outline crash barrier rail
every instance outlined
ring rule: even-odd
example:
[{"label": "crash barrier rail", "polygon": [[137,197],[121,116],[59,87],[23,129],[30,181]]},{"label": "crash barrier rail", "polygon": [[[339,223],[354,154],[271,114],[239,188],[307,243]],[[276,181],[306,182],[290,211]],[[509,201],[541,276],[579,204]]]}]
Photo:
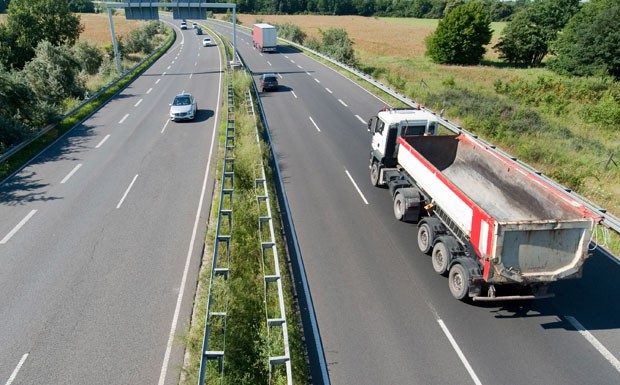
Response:
[{"label": "crash barrier rail", "polygon": [[[231,248],[231,240],[233,224],[234,155],[235,141],[234,99],[234,92],[232,82],[232,76],[229,72],[227,90],[228,106],[225,145],[220,192],[220,197],[211,270],[209,281],[207,301],[199,377],[199,385],[204,384],[208,361],[217,361],[219,375],[223,378],[225,344],[228,303],[228,285]],[[214,333],[218,341],[209,340],[215,337],[210,334]],[[215,304],[217,311],[211,309]]]},{"label": "crash barrier rail", "polygon": [[[259,116],[264,128],[264,137],[269,146],[271,157],[270,167],[273,172],[273,177],[282,223],[282,230],[284,234],[294,283],[293,287],[299,308],[303,331],[303,337],[305,343],[311,378],[310,382],[315,385],[331,385],[317,320],[307,278],[292,216],[287,197],[277,154],[272,147],[272,140],[270,130],[260,97],[256,97],[259,111]],[[256,83],[252,82],[253,91],[255,95],[260,95]],[[247,68],[242,56],[237,55],[243,68]]]},{"label": "crash barrier rail", "polygon": [[[170,34],[167,39],[163,42],[151,53],[134,66],[127,70],[112,82],[99,90],[94,94],[85,99],[77,106],[61,118],[59,123],[54,123],[47,126],[40,131],[33,137],[19,144],[8,149],[4,154],[0,155],[0,163],[4,162],[21,150],[25,148],[55,128],[61,122],[75,114],[84,107],[93,101],[113,87],[130,76],[137,76],[138,73],[134,74],[134,71],[148,61],[161,52],[171,41],[175,39],[175,34]],[[76,127],[99,110],[105,103],[102,104],[76,124],[74,127]],[[122,92],[121,88],[118,92]],[[70,132],[71,130],[66,131]]]},{"label": "crash barrier rail", "polygon": [[[261,244],[261,251],[264,287],[264,297],[267,332],[267,350],[269,357],[269,383],[272,383],[276,366],[285,365],[286,379],[288,385],[292,385],[292,372],[290,356],[288,330],[280,265],[272,217],[270,200],[264,164],[261,159],[260,166],[260,176],[255,179],[255,187],[257,202],[259,210],[259,236]],[[248,114],[256,120],[252,96],[249,89],[246,94],[246,106]],[[278,314],[272,315],[270,311],[271,298],[273,298],[274,284],[278,302]],[[272,341],[282,341],[282,352],[279,347],[277,352],[272,351]],[[255,125],[257,145],[262,154],[258,126]]]},{"label": "crash barrier rail", "polygon": [[[443,118],[443,111],[439,114],[425,107],[419,103],[399,93],[395,90],[371,77],[371,76],[345,64],[331,58],[321,53],[294,42],[280,38],[279,39],[303,51],[307,51],[353,74],[407,105],[413,108],[419,107],[424,110],[437,116],[440,124],[453,132],[458,134],[463,133],[474,137],[492,151],[506,159],[510,160],[532,173],[545,182],[551,185],[555,188],[565,193],[582,204],[593,212],[603,216],[603,224],[617,233],[620,233],[620,219],[595,203],[553,180],[519,159],[499,149],[494,145],[480,138],[476,135],[451,122],[447,119]],[[605,246],[605,243],[599,246]],[[609,251],[603,250],[609,254]]]}]

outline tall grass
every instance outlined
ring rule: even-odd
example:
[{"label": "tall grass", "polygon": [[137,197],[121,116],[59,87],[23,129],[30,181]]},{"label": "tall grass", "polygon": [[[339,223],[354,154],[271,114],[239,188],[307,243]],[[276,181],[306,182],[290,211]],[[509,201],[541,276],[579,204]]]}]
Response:
[{"label": "tall grass", "polygon": [[[220,375],[216,364],[208,364],[208,384],[219,383],[222,374],[224,383],[235,384],[286,384],[285,372],[277,368],[269,375],[269,355],[283,355],[283,342],[277,333],[268,333],[265,314],[277,314],[279,308],[272,289],[264,290],[261,238],[261,229],[259,225],[259,215],[265,215],[264,208],[259,206],[255,189],[257,178],[261,176],[261,161],[268,165],[270,159],[268,146],[264,143],[257,143],[256,123],[251,115],[247,114],[246,93],[251,87],[252,79],[243,72],[235,72],[232,78],[234,93],[234,125],[235,129],[234,164],[233,223],[232,229],[230,274],[227,284],[227,319],[225,343],[224,372]],[[210,268],[202,268],[192,325],[184,336],[189,358],[183,370],[182,384],[195,384],[197,380],[206,306],[206,289],[210,275]],[[287,314],[290,348],[295,384],[307,384],[307,373],[302,334],[290,279],[286,262],[280,259]],[[277,218],[273,218],[278,236],[276,241],[280,255],[284,255],[285,248]],[[206,239],[210,245],[215,235],[213,229],[218,210],[212,210],[210,231]],[[209,350],[224,349],[224,341],[209,341]],[[272,206],[276,201],[273,186],[268,186]],[[211,266],[210,257],[206,257],[202,266]],[[220,131],[220,146],[225,143],[225,137]],[[226,124],[221,124],[221,131],[226,131]],[[277,212],[276,207],[271,207],[272,214]]]}]

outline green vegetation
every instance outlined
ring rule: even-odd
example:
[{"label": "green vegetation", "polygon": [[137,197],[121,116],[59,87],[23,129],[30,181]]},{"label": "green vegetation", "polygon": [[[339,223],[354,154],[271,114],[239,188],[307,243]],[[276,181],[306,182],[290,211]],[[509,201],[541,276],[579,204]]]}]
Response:
[{"label": "green vegetation", "polygon": [[558,34],[574,14],[579,11],[579,0],[544,0],[535,2],[530,6],[516,14],[505,30],[499,43],[493,47],[500,52],[500,58],[513,64],[539,65],[548,53],[550,44],[556,40]]},{"label": "green vegetation", "polygon": [[[269,148],[262,142],[257,146],[256,125],[255,118],[246,111],[246,93],[251,87],[251,78],[244,72],[233,72],[234,104],[233,108],[234,124],[234,189],[231,207],[233,211],[233,225],[230,230],[225,222],[223,234],[232,231],[231,246],[230,276],[226,282],[223,278],[216,279],[213,284],[214,299],[211,311],[227,311],[226,334],[222,335],[223,325],[218,317],[212,318],[209,350],[225,350],[223,380],[214,361],[207,364],[207,384],[231,383],[238,384],[285,384],[285,374],[281,368],[276,368],[269,379],[268,355],[283,355],[283,345],[278,333],[267,333],[266,314],[274,315],[279,313],[278,303],[273,301],[273,293],[264,290],[263,269],[270,269],[268,259],[263,266],[261,241],[265,236],[259,224],[259,215],[266,215],[266,208],[257,202],[256,179],[261,176],[261,161],[268,165],[270,158]],[[198,376],[205,317],[212,257],[207,250],[201,274],[192,325],[184,337],[190,359],[183,371],[182,384],[195,384]],[[280,268],[284,288],[286,313],[294,380],[296,384],[308,383],[302,335],[298,321],[298,312],[291,287],[291,281],[285,259],[280,257]],[[214,250],[214,243],[218,204],[214,203],[207,238],[208,249]],[[283,256],[285,248],[278,219],[274,219],[277,246]],[[220,158],[223,163],[226,126],[225,121],[220,127]],[[276,213],[274,188],[268,185],[272,213]],[[266,165],[267,181],[272,180],[271,172]],[[221,167],[220,163],[216,180],[221,181]],[[223,258],[221,250],[218,254],[218,267]],[[231,110],[225,105],[223,111]],[[223,198],[215,196],[214,201]]]},{"label": "green vegetation", "polygon": [[480,3],[471,2],[457,7],[447,15],[444,19],[439,21],[436,31],[426,39],[427,54],[435,63],[448,64],[479,64],[486,50],[484,46],[490,42],[492,34],[490,27],[490,20],[488,14]]},{"label": "green vegetation", "polygon": [[589,76],[610,75],[620,80],[620,29],[618,29],[618,20],[620,20],[620,3],[614,0],[594,0],[584,5],[582,11],[578,13],[571,19],[563,32],[555,43],[554,47],[557,52],[557,57],[551,63],[551,68],[561,73],[582,76]]}]

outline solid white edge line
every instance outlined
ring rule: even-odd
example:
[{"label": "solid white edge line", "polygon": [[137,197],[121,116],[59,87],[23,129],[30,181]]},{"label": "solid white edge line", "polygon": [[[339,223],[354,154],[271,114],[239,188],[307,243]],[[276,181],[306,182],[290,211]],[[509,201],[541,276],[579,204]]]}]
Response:
[{"label": "solid white edge line", "polygon": [[436,319],[444,333],[447,337],[450,343],[457,354],[470,375],[470,376],[476,385],[480,385],[482,384],[476,374],[458,345],[448,329],[444,323],[441,319]]},{"label": "solid white edge line", "polygon": [[[171,326],[165,354],[160,374],[158,385],[164,385],[170,356],[173,344],[175,332],[177,326],[182,300],[184,293],[187,277],[191,259],[191,255],[194,245],[201,211],[206,191],[211,159],[213,152],[217,129],[216,130],[219,111],[218,107],[213,122],[212,138],[209,152],[209,156],[205,172],[200,200],[196,215],[191,239],[187,254],[185,267],[179,292],[177,299],[175,310]],[[220,76],[218,89],[222,90],[222,83],[221,69],[222,65],[220,56]],[[218,95],[218,100],[216,106],[220,106],[221,92]]]},{"label": "solid white edge line", "polygon": [[119,122],[118,124],[122,124],[129,116],[128,112]]},{"label": "solid white edge line", "polygon": [[123,196],[116,207],[118,209],[120,208],[127,196],[132,187],[136,180],[138,176],[138,174],[136,174],[133,179],[132,181],[126,190]]},{"label": "solid white edge line", "polygon": [[367,200],[352,177],[347,169],[345,169],[345,171],[350,180],[354,186],[364,202],[367,206],[369,204]]},{"label": "solid white edge line", "polygon": [[292,95],[296,98],[297,98],[297,96],[294,91],[291,90]]},{"label": "solid white edge line", "polygon": [[153,89],[154,88],[149,88],[146,93],[147,94],[149,94]]},{"label": "solid white edge line", "polygon": [[327,92],[328,91],[331,95],[333,93],[329,88],[325,88]]},{"label": "solid white edge line", "polygon": [[140,99],[134,106],[135,107],[137,107],[143,100],[144,99]]},{"label": "solid white edge line", "polygon": [[29,354],[27,353],[23,355],[18,364],[5,384],[6,385],[11,385],[15,379],[18,373],[23,365]]},{"label": "solid white edge line", "polygon": [[348,107],[348,106],[342,99],[338,99],[338,100],[343,106]]},{"label": "solid white edge line", "polygon": [[6,244],[32,217],[37,211],[38,210],[34,209],[29,212],[11,231],[1,240],[0,239],[0,244]]},{"label": "solid white edge line", "polygon": [[96,146],[95,148],[99,148],[109,139],[110,135],[111,134],[107,134]]},{"label": "solid white edge line", "polygon": [[367,123],[363,118],[356,114],[355,116],[358,120],[364,124],[368,124]]},{"label": "solid white edge line", "polygon": [[603,345],[575,318],[571,316],[564,316],[582,336],[618,371],[620,372],[620,361]]},{"label": "solid white edge line", "polygon": [[314,125],[318,132],[321,132],[320,128],[318,126],[314,121],[312,118],[312,117],[309,116],[309,118],[311,121],[313,125]]},{"label": "solid white edge line", "polygon": [[61,180],[60,184],[63,184],[67,182],[75,173],[80,167],[81,169],[82,164],[81,163],[77,165]]}]

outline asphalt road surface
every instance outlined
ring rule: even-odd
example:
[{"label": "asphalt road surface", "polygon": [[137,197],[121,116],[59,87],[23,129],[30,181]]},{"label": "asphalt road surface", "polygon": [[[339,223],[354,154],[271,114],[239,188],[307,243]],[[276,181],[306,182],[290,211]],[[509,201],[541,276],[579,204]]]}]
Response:
[{"label": "asphalt road surface", "polygon": [[[420,253],[416,243],[416,225],[397,222],[392,215],[392,202],[387,190],[370,186],[368,163],[370,136],[366,129],[366,121],[386,104],[346,78],[302,53],[282,45],[276,54],[262,54],[252,48],[251,38],[246,31],[238,29],[237,43],[240,53],[257,79],[263,72],[274,72],[280,75],[280,91],[261,94],[283,176],[313,299],[332,384],[620,384],[620,301],[616,295],[620,286],[620,265],[598,251],[586,262],[583,279],[556,283],[550,288],[557,298],[537,301],[466,304],[453,299],[448,289],[447,279],[434,273],[429,257]],[[230,36],[232,28],[214,23],[216,29]]]},{"label": "asphalt road surface", "polygon": [[[167,53],[127,88],[89,118],[38,156],[23,169],[0,185],[0,384],[174,384],[178,382],[183,352],[171,337],[183,332],[189,321],[211,198],[213,179],[211,168],[223,67],[216,47],[202,47],[201,38],[193,30],[181,31],[175,23],[178,38]],[[176,93],[192,92],[198,101],[198,113],[195,121],[178,123],[168,121],[169,105]]]}]

